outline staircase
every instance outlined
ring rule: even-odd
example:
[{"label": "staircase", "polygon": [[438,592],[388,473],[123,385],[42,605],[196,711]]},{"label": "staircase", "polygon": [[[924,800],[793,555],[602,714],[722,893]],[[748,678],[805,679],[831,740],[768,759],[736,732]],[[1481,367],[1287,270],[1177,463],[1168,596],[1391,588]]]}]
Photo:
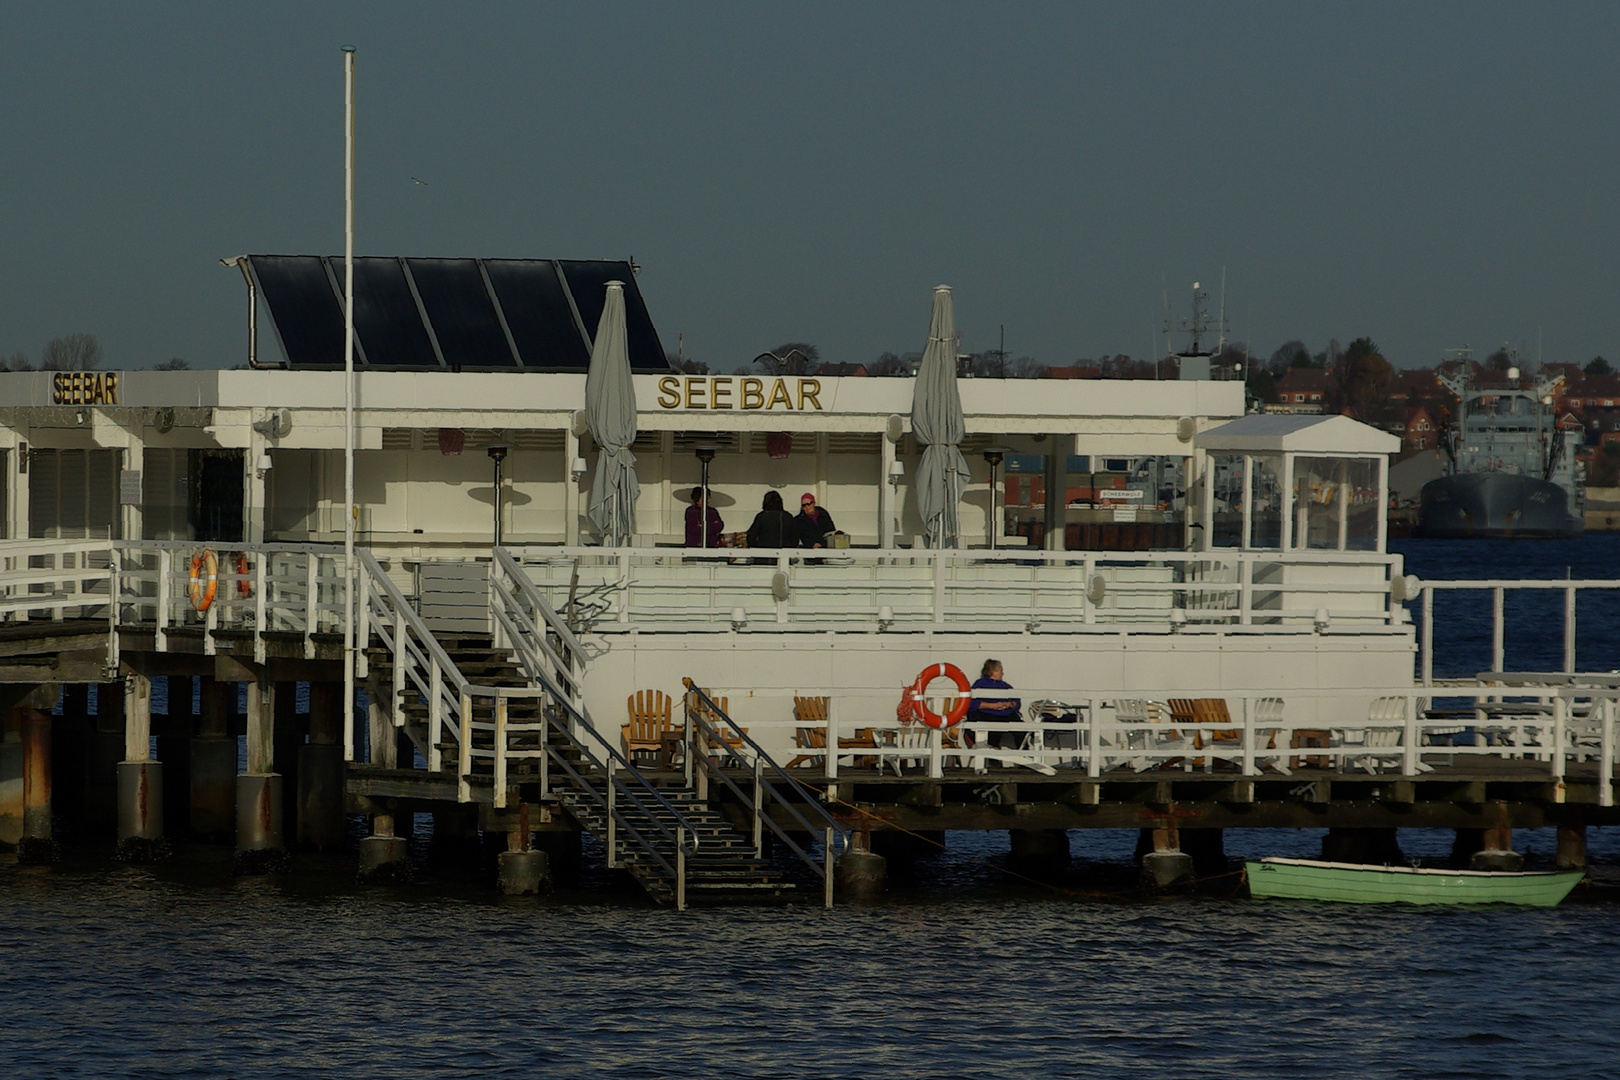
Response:
[{"label": "staircase", "polygon": [[[656,784],[653,797],[648,778],[620,764],[611,783],[604,768],[567,735],[566,711],[550,696],[507,698],[505,761],[497,766],[493,698],[472,697],[471,757],[465,780],[473,801],[500,803],[503,789],[520,784],[546,785],[542,801],[554,800],[609,851],[609,865],[624,868],[657,902],[733,902],[779,898],[796,886],[756,854],[753,839],[738,830],[684,782]],[[497,648],[488,634],[438,632],[434,637],[467,682],[478,687],[533,688],[508,651]],[[432,746],[427,703],[408,689],[397,706],[403,729],[426,761],[437,748],[443,773],[460,773],[462,745],[446,731]],[[367,655],[370,669],[379,686],[393,686],[393,651],[374,642]],[[680,842],[683,826],[688,831],[684,891],[682,896]],[[497,785],[497,769],[504,769],[504,785]],[[542,777],[542,756],[550,757]],[[552,710],[550,725],[541,709]],[[612,815],[606,802],[612,789]]]}]

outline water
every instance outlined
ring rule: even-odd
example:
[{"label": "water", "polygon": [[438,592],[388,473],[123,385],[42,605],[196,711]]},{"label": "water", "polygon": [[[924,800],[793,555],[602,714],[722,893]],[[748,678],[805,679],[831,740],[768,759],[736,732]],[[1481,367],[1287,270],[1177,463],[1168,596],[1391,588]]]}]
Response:
[{"label": "water", "polygon": [[[300,856],[292,873],[271,878],[233,878],[229,850],[189,844],[166,866],[126,867],[82,837],[55,868],[0,867],[0,1077],[461,1077],[476,1076],[1033,1078],[1047,1076],[1610,1078],[1620,1049],[1620,1005],[1611,989],[1620,952],[1613,884],[1620,879],[1620,829],[1589,829],[1594,875],[1610,887],[1579,890],[1557,910],[1334,906],[1245,900],[1237,877],[1209,881],[1197,894],[1143,898],[1131,887],[1134,832],[1073,832],[1074,870],[1049,887],[1004,872],[1005,834],[951,833],[947,852],[893,872],[888,897],[872,906],[664,911],[598,868],[552,898],[499,898],[486,871],[434,867],[413,847],[420,874],[415,886],[366,890],[353,885],[353,856]],[[1591,536],[1577,542],[1401,542],[1409,571],[1424,577],[1610,575],[1620,563],[1620,536]],[[1461,636],[1441,654],[1450,671],[1489,665],[1489,612],[1441,604],[1442,618]],[[1322,831],[1227,831],[1228,856],[1318,855]],[[1616,608],[1582,600],[1579,644],[1583,664],[1613,667],[1620,622]],[[1509,627],[1510,664],[1559,667],[1562,619],[1553,604],[1553,630]],[[1450,833],[1401,830],[1408,856],[1443,859]],[[1533,867],[1547,865],[1555,841],[1550,829],[1515,834]]]}]

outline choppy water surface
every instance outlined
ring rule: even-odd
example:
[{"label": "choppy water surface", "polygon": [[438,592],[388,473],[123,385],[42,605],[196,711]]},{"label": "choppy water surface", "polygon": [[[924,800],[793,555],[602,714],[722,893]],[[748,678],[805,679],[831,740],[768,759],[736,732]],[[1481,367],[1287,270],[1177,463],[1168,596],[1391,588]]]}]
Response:
[{"label": "choppy water surface", "polygon": [[[0,1077],[451,1077],[494,1076],[752,1077],[1345,1076],[1608,1078],[1620,1074],[1620,909],[1608,888],[1581,889],[1560,909],[1412,909],[1247,901],[1236,876],[1207,882],[1198,894],[1145,898],[1131,887],[1133,833],[1073,832],[1074,868],[1053,888],[1018,879],[1000,869],[1006,834],[951,833],[946,853],[893,871],[889,897],[872,906],[660,910],[597,868],[555,897],[500,899],[480,869],[422,868],[415,886],[364,891],[353,885],[353,857],[300,857],[293,873],[272,878],[232,878],[229,850],[188,845],[165,867],[123,867],[94,843],[69,844],[69,860],[48,870],[0,862]],[[1401,542],[1411,572],[1430,577],[1620,574],[1620,536],[1594,536],[1575,543]],[[1447,598],[1438,609],[1454,630],[1436,668],[1475,671],[1489,663],[1489,609]],[[1561,614],[1510,608],[1510,665],[1555,668],[1561,661]],[[1583,666],[1620,667],[1620,604],[1582,599],[1579,641]],[[1319,854],[1321,832],[1228,831],[1231,857]],[[1620,829],[1589,830],[1596,877],[1620,880]],[[1401,831],[1407,855],[1442,859],[1450,833]],[[1515,834],[1533,865],[1547,865],[1555,839],[1547,830]]]}]

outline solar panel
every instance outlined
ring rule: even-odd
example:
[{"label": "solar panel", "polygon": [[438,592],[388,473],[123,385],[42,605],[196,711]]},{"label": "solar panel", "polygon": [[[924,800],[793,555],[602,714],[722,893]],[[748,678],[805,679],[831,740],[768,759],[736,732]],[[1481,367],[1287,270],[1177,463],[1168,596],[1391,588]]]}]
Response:
[{"label": "solar panel", "polygon": [[357,335],[364,344],[368,366],[374,368],[440,368],[440,364],[400,261],[396,258],[356,258],[354,265],[355,326]]},{"label": "solar panel", "polygon": [[[624,282],[630,362],[635,371],[667,371],[669,366],[628,262],[366,257],[355,259],[356,366],[373,370],[523,370],[584,372],[589,365],[590,343],[603,309],[606,281]],[[341,368],[343,364],[342,260],[336,257],[249,255],[249,273],[262,295],[290,368]]]},{"label": "solar panel", "polygon": [[559,261],[588,333],[593,340],[605,301],[606,283],[615,279],[625,284],[625,291],[628,351],[632,370],[667,371],[670,367],[636,284],[629,262],[599,261]]},{"label": "solar panel", "polygon": [[582,371],[588,366],[589,348],[574,318],[563,283],[551,260],[486,260],[484,264],[525,367],[543,371]]},{"label": "solar panel", "polygon": [[409,258],[406,263],[447,365],[454,369],[511,369],[517,363],[477,262],[473,260]]},{"label": "solar panel", "polygon": [[253,256],[250,260],[253,277],[264,299],[285,353],[295,366],[308,368],[343,367],[343,311],[320,258],[311,256]]}]

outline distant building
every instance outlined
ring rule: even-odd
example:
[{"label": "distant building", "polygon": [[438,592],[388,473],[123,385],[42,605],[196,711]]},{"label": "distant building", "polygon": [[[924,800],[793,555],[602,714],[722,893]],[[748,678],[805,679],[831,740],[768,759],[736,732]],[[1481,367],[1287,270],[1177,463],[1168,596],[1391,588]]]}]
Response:
[{"label": "distant building", "polygon": [[1323,412],[1323,403],[1328,387],[1329,374],[1325,369],[1305,368],[1289,368],[1277,382],[1278,401],[1265,406],[1265,412],[1295,414],[1319,414]]},{"label": "distant building", "polygon": [[1427,407],[1419,405],[1406,408],[1399,419],[1392,423],[1391,431],[1402,438],[1402,451],[1403,455],[1437,447],[1437,426]]}]

